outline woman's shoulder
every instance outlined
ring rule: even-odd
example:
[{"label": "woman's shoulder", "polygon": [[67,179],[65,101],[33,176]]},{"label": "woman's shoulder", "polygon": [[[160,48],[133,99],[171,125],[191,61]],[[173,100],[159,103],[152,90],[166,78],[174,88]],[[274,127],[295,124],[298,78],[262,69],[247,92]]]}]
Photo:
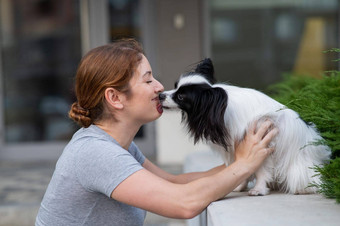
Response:
[{"label": "woman's shoulder", "polygon": [[77,143],[85,143],[102,142],[106,142],[116,144],[118,143],[114,141],[112,137],[111,137],[106,133],[98,127],[94,125],[89,126],[91,127],[84,128],[80,128],[73,136],[70,142],[69,141],[70,144]]},{"label": "woman's shoulder", "polygon": [[145,157],[143,155],[136,144],[132,142],[127,152],[123,147],[121,147],[117,141],[104,131],[95,125],[91,125],[90,127],[86,128],[82,128],[77,131],[74,135],[72,139],[66,147],[64,151],[66,155],[70,154],[78,159],[86,158],[89,159],[94,158],[98,158],[98,156],[105,156],[108,158],[116,158],[120,156],[132,156],[140,162],[143,162]]},{"label": "woman's shoulder", "polygon": [[94,154],[98,154],[104,151],[111,150],[111,152],[121,151],[121,148],[118,143],[113,140],[110,136],[97,127],[95,126],[91,126],[87,128],[81,128],[75,133],[70,141],[67,145],[64,150],[64,154],[68,153],[74,155]]}]

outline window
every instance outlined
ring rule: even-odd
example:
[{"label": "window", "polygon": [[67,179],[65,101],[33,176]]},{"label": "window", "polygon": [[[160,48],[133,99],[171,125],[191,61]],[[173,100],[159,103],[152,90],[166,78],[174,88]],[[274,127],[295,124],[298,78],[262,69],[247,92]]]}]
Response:
[{"label": "window", "polygon": [[76,128],[75,124],[67,117],[68,110],[74,100],[73,87],[73,78],[81,56],[79,14],[79,1],[62,0],[58,1],[46,0],[4,0],[0,2],[1,15],[0,25],[1,41],[0,46],[2,71],[1,75],[3,104],[0,108],[3,112],[4,142],[10,144],[24,142],[33,142],[48,141],[69,140]]},{"label": "window", "polygon": [[263,89],[268,85],[280,80],[283,73],[295,73],[303,75],[320,76],[323,71],[337,68],[335,63],[331,60],[337,58],[331,54],[326,54],[322,52],[338,46],[338,0],[311,1],[305,0],[293,1],[267,0],[263,1],[241,0],[211,0],[209,5],[211,37],[211,53],[216,72],[216,76],[219,81],[228,82],[237,85]]},{"label": "window", "polygon": [[140,7],[140,0],[128,0],[124,1],[116,0],[109,0],[110,30],[110,34],[111,40],[122,38],[134,38],[140,41],[141,37],[141,27],[139,23],[141,18]]}]

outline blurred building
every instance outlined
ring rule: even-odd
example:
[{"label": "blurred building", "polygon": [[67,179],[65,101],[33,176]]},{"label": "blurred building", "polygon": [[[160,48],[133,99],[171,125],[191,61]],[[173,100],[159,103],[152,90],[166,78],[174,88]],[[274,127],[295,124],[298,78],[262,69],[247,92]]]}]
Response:
[{"label": "blurred building", "polygon": [[[0,160],[21,160],[25,161],[56,160],[77,127],[67,116],[68,109],[75,99],[73,92],[73,80],[77,66],[82,55],[90,49],[122,37],[133,37],[141,41],[152,66],[155,77],[168,89],[172,88],[175,81],[182,72],[190,70],[194,64],[205,57],[211,57],[214,63],[218,80],[238,85],[261,89],[280,80],[283,73],[293,72],[318,76],[325,70],[337,69],[337,65],[330,60],[335,58],[334,54],[324,54],[324,50],[339,47],[339,0],[329,0],[181,0],[0,0]],[[146,156],[161,163],[181,163],[187,153],[206,146],[194,147],[180,124],[180,115],[176,113],[165,113],[160,119],[143,127],[138,134],[136,141]]]}]

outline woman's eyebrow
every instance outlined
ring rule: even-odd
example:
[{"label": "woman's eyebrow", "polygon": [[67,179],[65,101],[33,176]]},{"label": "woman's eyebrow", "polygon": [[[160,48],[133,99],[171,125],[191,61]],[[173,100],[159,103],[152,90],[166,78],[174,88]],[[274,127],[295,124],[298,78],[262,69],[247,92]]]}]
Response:
[{"label": "woman's eyebrow", "polygon": [[147,76],[152,74],[152,71],[147,71],[143,74],[143,78],[145,76]]}]

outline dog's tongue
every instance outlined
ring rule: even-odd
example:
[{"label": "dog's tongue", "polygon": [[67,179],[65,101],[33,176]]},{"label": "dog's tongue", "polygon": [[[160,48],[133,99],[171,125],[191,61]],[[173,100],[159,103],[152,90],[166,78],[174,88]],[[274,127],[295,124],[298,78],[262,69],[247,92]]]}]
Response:
[{"label": "dog's tongue", "polygon": [[161,115],[163,113],[163,109],[161,104],[159,103],[157,106],[157,110]]}]

